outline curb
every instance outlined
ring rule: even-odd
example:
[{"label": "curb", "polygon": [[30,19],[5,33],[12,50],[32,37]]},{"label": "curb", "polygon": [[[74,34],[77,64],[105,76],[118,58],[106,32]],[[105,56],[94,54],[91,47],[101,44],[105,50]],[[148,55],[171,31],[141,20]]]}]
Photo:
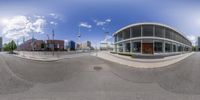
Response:
[{"label": "curb", "polygon": [[34,60],[34,57],[30,58],[32,57],[24,57],[16,55],[13,56],[24,59],[36,61],[47,62],[54,62],[65,59],[70,59],[70,57],[67,57],[55,59],[47,60],[39,59],[35,58]]},{"label": "curb", "polygon": [[[124,58],[110,53],[106,53],[112,56],[114,56],[121,59],[132,61],[144,63],[154,63],[158,62],[167,61],[175,59],[186,56],[183,54],[177,55],[176,57],[172,56],[170,58],[164,59],[160,58],[162,59],[153,59],[155,60],[148,59],[144,60],[140,59],[134,59],[136,58],[130,59],[132,58],[128,59],[130,58]],[[189,54],[188,55],[186,58],[194,54],[194,52],[192,52]]]},{"label": "curb", "polygon": [[[112,57],[107,57],[111,59],[106,59],[104,56],[106,55],[100,55],[95,57],[98,57],[102,59],[110,61],[116,63],[132,67],[137,68],[144,68],[148,69],[161,68],[174,64],[183,60],[193,55],[195,53],[193,52],[190,53],[186,55],[183,55],[172,58],[167,59],[154,62],[147,62],[143,61],[143,62],[140,61],[136,61],[125,58],[113,56],[111,54],[110,56]],[[112,59],[116,59],[114,60],[118,59],[120,61],[115,61]],[[109,56],[108,52],[107,54],[106,52],[105,54]],[[94,54],[93,56],[95,56]],[[126,61],[127,59],[127,63]]]}]

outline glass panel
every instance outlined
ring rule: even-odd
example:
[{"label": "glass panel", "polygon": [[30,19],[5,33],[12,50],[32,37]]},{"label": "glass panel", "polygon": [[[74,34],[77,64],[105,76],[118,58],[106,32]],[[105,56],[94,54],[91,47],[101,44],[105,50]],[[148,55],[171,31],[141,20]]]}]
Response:
[{"label": "glass panel", "polygon": [[173,44],[173,52],[177,52],[177,48],[175,44]]},{"label": "glass panel", "polygon": [[160,53],[163,52],[163,43],[161,42],[156,42],[158,41],[154,42],[154,50],[156,53]]},{"label": "glass panel", "polygon": [[117,35],[114,35],[114,41],[117,42]]},{"label": "glass panel", "polygon": [[168,29],[166,29],[165,38],[171,39],[171,31]]},{"label": "glass panel", "polygon": [[133,45],[132,52],[139,53],[141,52],[141,42],[139,41],[137,42],[133,42],[132,45]]},{"label": "glass panel", "polygon": [[123,31],[124,33],[124,39],[126,39],[130,38],[130,28],[127,29]]},{"label": "glass panel", "polygon": [[153,36],[153,26],[151,25],[143,25],[142,27],[143,31],[142,35],[143,33],[143,36]]},{"label": "glass panel", "polygon": [[118,33],[117,37],[118,35],[118,41],[121,41],[122,39],[122,32],[119,32],[121,33]]},{"label": "glass panel", "polygon": [[123,52],[123,48],[122,43],[120,43],[117,45],[118,47],[117,46],[118,52]]},{"label": "glass panel", "polygon": [[181,52],[182,50],[182,46],[180,45],[178,45],[178,52]]},{"label": "glass panel", "polygon": [[171,52],[172,51],[171,46],[172,46],[171,43],[165,43],[165,52]]},{"label": "glass panel", "polygon": [[136,26],[131,28],[132,32],[132,37],[141,37],[141,26]]},{"label": "glass panel", "polygon": [[164,37],[164,28],[159,26],[155,26],[155,36],[158,37]]},{"label": "glass panel", "polygon": [[130,43],[125,43],[125,52],[130,52]]}]

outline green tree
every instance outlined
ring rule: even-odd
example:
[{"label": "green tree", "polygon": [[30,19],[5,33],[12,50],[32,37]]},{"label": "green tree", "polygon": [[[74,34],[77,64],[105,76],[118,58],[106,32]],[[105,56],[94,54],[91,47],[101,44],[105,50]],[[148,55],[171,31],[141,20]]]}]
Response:
[{"label": "green tree", "polygon": [[197,47],[196,49],[196,46],[192,46],[192,51],[196,51]]},{"label": "green tree", "polygon": [[14,51],[17,47],[16,42],[15,44],[14,40],[13,40],[7,44],[4,44],[3,50],[5,51],[9,51],[9,52],[13,53],[13,49]]}]

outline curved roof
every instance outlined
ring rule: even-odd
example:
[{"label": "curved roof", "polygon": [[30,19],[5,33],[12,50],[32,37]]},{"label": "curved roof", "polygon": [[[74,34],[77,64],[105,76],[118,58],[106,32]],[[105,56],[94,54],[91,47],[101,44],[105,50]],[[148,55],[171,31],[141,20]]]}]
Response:
[{"label": "curved roof", "polygon": [[[176,29],[164,24],[159,23],[147,22],[142,22],[144,23],[139,23],[131,24],[121,28],[121,29],[118,30],[114,33],[112,34],[114,35],[120,32],[120,31],[124,31],[123,30],[134,26],[143,25],[151,25],[162,26],[163,27],[168,28],[176,32],[181,35],[181,36],[189,41],[189,39],[188,39],[183,35],[184,34],[180,32],[176,30]],[[192,41],[190,41],[190,42],[191,42]]]}]

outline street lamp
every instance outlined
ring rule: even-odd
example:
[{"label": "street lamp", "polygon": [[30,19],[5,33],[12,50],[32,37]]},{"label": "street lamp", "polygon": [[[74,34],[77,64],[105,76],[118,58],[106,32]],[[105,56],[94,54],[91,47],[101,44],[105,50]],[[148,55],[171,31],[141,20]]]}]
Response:
[{"label": "street lamp", "polygon": [[55,34],[54,33],[54,29],[52,29],[52,33],[53,41],[52,40],[53,44],[53,57],[54,55],[54,47],[55,49],[54,38]]},{"label": "street lamp", "polygon": [[80,46],[80,50],[81,48],[81,40],[80,42],[81,35],[80,30],[80,26],[79,24],[78,35],[77,33],[78,41],[80,44],[79,43]]}]

